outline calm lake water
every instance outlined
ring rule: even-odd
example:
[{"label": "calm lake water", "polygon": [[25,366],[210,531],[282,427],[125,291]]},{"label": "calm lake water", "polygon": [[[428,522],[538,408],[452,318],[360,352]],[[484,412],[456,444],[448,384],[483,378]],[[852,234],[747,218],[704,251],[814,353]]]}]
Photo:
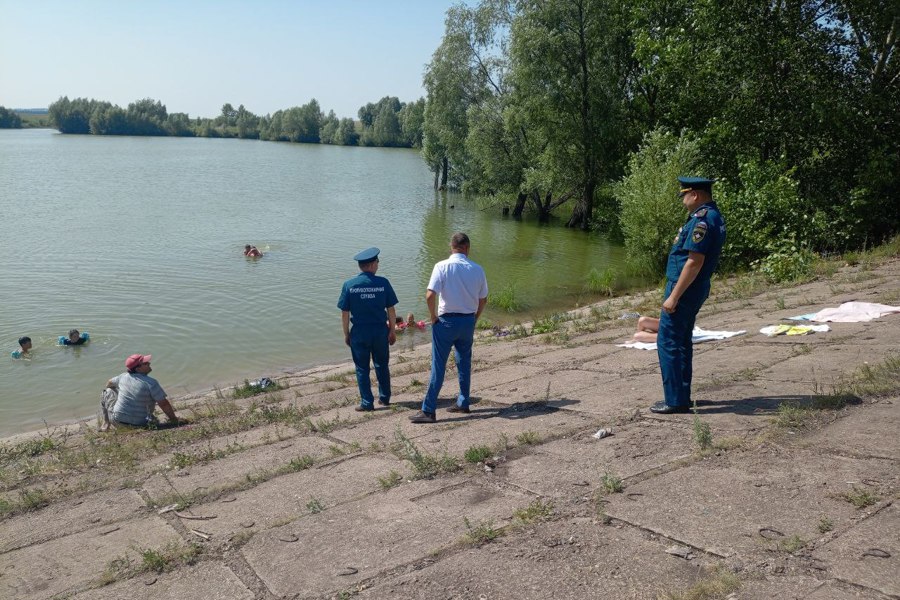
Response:
[{"label": "calm lake water", "polygon": [[[598,237],[560,227],[505,219],[458,196],[435,193],[432,177],[416,151],[232,140],[73,136],[46,130],[0,130],[0,230],[7,259],[0,263],[0,436],[92,415],[105,380],[124,371],[123,360],[132,353],[153,354],[154,373],[176,404],[180,395],[350,358],[342,337],[337,300],[342,282],[357,272],[352,256],[364,247],[377,246],[382,250],[379,274],[391,279],[400,301],[396,312],[425,318],[424,289],[434,263],[448,256],[448,238],[454,230],[465,230],[472,239],[472,258],[485,267],[492,292],[513,285],[534,314],[593,300],[582,291],[591,268],[620,267],[623,250]],[[91,333],[91,342],[83,347],[56,347],[56,338],[72,328]],[[22,334],[35,341],[32,360],[12,360],[9,354]],[[427,332],[400,334],[399,348],[431,341]],[[241,256],[244,243],[256,244],[267,254],[254,261]],[[495,322],[513,322],[527,317],[488,310],[485,316]]]}]

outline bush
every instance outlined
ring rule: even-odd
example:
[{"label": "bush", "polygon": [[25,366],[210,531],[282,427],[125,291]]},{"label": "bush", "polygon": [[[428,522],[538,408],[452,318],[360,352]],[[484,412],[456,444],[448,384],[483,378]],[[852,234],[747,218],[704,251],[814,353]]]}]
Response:
[{"label": "bush", "polygon": [[615,190],[620,206],[620,223],[626,249],[630,260],[638,271],[650,276],[657,277],[664,274],[668,253],[680,226],[684,224],[687,216],[677,196],[678,186],[677,176],[701,173],[700,143],[685,131],[679,137],[664,129],[657,129],[646,135],[640,148],[630,159],[625,176]]},{"label": "bush", "polygon": [[768,253],[766,257],[752,263],[753,268],[762,272],[768,281],[776,283],[807,279],[811,273],[814,257],[813,253],[797,244],[794,240],[786,240],[785,242],[773,244],[767,246]]},{"label": "bush", "polygon": [[824,237],[828,219],[806,204],[798,195],[798,184],[794,177],[793,169],[787,169],[777,162],[770,161],[762,162],[753,160],[740,165],[739,182],[721,182],[715,197],[726,220],[727,232],[722,258],[725,268],[733,269],[750,266],[762,271],[772,281],[785,281],[800,278],[808,273],[811,266],[809,249],[816,239]]}]

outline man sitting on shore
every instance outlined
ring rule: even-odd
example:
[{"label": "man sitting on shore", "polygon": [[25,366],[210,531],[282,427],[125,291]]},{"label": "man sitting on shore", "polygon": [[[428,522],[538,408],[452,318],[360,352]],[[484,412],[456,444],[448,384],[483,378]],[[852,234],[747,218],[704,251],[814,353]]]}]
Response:
[{"label": "man sitting on shore", "polygon": [[[178,424],[179,420],[163,389],[155,378],[149,377],[151,356],[136,354],[128,357],[125,362],[126,372],[109,380],[105,388],[117,391],[117,398],[110,403],[105,393],[101,405],[105,421],[135,426],[147,426],[157,423],[154,414],[156,404],[164,412],[170,424]],[[100,426],[104,430],[109,426],[106,422]]]}]

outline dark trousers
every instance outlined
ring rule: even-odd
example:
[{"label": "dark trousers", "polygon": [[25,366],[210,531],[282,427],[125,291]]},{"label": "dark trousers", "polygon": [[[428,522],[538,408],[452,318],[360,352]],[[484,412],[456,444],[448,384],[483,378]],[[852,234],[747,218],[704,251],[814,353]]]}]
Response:
[{"label": "dark trousers", "polygon": [[350,341],[351,354],[355,365],[357,382],[361,398],[361,405],[365,408],[372,408],[374,404],[374,399],[371,387],[370,376],[370,360],[374,367],[378,384],[378,392],[381,403],[386,404],[391,398],[391,387],[389,367],[389,350],[388,331],[386,325],[356,325],[351,328]]},{"label": "dark trousers", "polygon": [[[657,342],[658,355],[663,384],[664,397],[666,405],[683,407],[691,405],[692,358],[692,332],[695,324],[696,316],[709,293],[709,282],[695,282],[680,299],[676,309],[672,314],[661,311]],[[668,297],[676,283],[669,280],[667,284],[664,299]]]}]

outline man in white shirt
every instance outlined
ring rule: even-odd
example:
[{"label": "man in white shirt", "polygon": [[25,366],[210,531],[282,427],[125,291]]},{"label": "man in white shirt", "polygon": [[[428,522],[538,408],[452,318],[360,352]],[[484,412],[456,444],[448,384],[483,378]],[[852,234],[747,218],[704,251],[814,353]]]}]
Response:
[{"label": "man in white shirt", "polygon": [[483,268],[469,259],[470,241],[466,233],[455,233],[451,238],[450,244],[451,254],[449,258],[439,262],[434,266],[426,294],[426,299],[432,324],[432,360],[430,381],[421,410],[409,419],[414,423],[432,423],[436,421],[437,398],[442,386],[450,350],[454,347],[460,390],[456,405],[447,410],[452,413],[469,413],[471,366],[471,357],[475,326],[486,303],[488,292],[486,277]]}]

